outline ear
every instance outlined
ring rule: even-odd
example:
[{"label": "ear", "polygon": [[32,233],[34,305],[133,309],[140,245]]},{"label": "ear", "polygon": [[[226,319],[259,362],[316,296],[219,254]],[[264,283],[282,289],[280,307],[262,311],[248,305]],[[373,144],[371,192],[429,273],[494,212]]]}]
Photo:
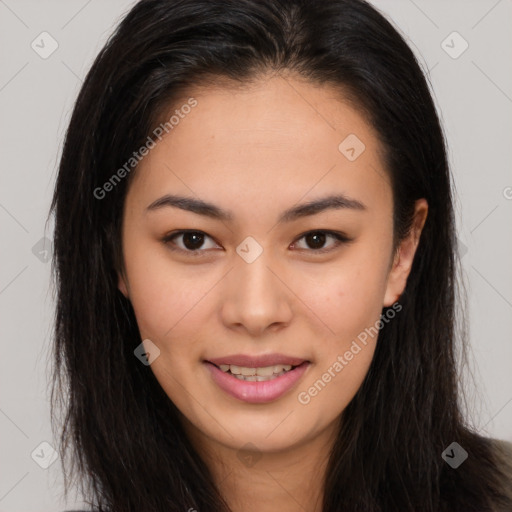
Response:
[{"label": "ear", "polygon": [[395,253],[394,259],[388,275],[388,279],[384,299],[383,307],[389,307],[397,301],[404,290],[413,262],[417,247],[419,243],[420,236],[428,214],[428,202],[423,198],[416,201],[414,219],[409,233],[401,242]]},{"label": "ear", "polygon": [[123,272],[118,272],[118,288],[123,294],[127,299],[129,299],[129,295],[127,281],[126,277]]}]

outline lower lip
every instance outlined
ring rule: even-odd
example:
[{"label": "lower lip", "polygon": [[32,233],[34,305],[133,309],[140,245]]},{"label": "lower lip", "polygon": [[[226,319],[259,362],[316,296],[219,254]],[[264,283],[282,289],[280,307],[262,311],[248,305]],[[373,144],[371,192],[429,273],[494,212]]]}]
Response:
[{"label": "lower lip", "polygon": [[257,382],[240,380],[228,373],[224,372],[219,368],[211,363],[205,362],[213,377],[218,386],[228,394],[242,401],[252,403],[265,403],[270,402],[279,398],[291,389],[298,380],[303,376],[310,364],[309,362],[305,362],[282,375],[271,380]]}]

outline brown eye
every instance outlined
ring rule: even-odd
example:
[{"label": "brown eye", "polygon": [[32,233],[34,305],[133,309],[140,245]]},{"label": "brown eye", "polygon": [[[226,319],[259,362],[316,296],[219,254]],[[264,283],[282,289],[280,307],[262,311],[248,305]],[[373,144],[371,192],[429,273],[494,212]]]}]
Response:
[{"label": "brown eye", "polygon": [[[204,247],[205,239],[210,239],[212,238],[200,231],[178,231],[164,237],[163,242],[170,246],[171,250],[176,250],[185,252],[195,256],[200,256],[207,249],[213,247]],[[182,239],[181,244],[173,241],[180,238]]]},{"label": "brown eye", "polygon": [[[213,240],[210,236],[203,232],[190,230],[181,230],[166,235],[162,240],[172,251],[179,251],[192,256],[201,256],[205,255],[207,249],[220,248],[215,243],[213,247],[205,247],[205,239]],[[305,239],[306,247],[298,247],[299,250],[305,250],[313,254],[320,254],[332,251],[341,245],[353,241],[342,233],[327,231],[310,231],[300,236],[297,240]],[[326,248],[325,245],[330,239],[335,242]],[[297,242],[291,245],[296,246]]]},{"label": "brown eye", "polygon": [[[324,253],[335,249],[342,244],[352,241],[342,233],[327,231],[311,231],[304,234],[297,240],[305,240],[307,247],[302,249],[309,250],[314,253]],[[334,244],[326,248],[324,246],[326,242],[329,238],[334,239]]]},{"label": "brown eye", "polygon": [[325,233],[319,232],[314,232],[316,233],[311,233],[305,236],[304,238],[308,246],[313,249],[321,249],[325,243],[327,237]]},{"label": "brown eye", "polygon": [[184,233],[182,236],[183,244],[186,249],[193,250],[199,249],[203,245],[204,241],[204,235],[200,233]]}]

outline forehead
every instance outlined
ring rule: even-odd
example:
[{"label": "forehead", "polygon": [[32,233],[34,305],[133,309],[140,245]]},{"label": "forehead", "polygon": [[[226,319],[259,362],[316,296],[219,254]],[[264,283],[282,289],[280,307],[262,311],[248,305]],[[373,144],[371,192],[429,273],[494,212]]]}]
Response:
[{"label": "forehead", "polygon": [[165,122],[193,97],[197,103],[195,107],[182,110],[178,121],[169,133],[162,138],[141,162],[134,177],[135,192],[144,191],[145,201],[175,190],[199,196],[206,200],[218,198],[243,197],[245,202],[259,205],[264,196],[267,205],[311,199],[329,192],[343,192],[368,204],[380,198],[386,202],[391,192],[388,178],[379,155],[380,147],[376,134],[360,112],[333,87],[316,85],[289,77],[279,76],[260,80],[243,87],[211,86],[190,88],[161,118]]}]

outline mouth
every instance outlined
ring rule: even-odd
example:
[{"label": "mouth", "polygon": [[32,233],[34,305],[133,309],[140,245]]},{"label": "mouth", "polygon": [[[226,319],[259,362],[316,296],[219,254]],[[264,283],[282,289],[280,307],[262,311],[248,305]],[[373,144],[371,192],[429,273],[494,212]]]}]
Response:
[{"label": "mouth", "polygon": [[281,364],[262,367],[252,367],[240,366],[232,364],[225,364],[215,365],[219,370],[240,380],[251,382],[263,382],[275,379],[291,371],[300,366],[309,363],[306,361],[298,365]]},{"label": "mouth", "polygon": [[289,393],[307,373],[311,365],[310,361],[303,361],[299,364],[279,364],[268,366],[242,366],[226,363],[218,364],[204,360],[204,364],[207,368],[214,383],[227,394],[241,401],[256,404],[261,404],[274,401]]}]

